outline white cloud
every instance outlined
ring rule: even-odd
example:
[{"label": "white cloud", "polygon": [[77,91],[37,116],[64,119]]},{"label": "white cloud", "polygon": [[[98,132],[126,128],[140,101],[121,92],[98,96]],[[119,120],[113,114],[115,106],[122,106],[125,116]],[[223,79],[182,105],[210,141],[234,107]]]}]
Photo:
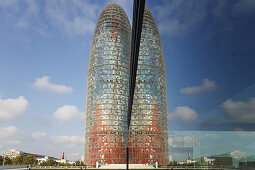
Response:
[{"label": "white cloud", "polygon": [[36,2],[32,0],[26,0],[24,5],[26,6],[25,10],[23,11],[21,16],[18,17],[16,24],[16,26],[22,28],[33,27],[33,22],[37,21],[35,19],[38,14],[39,10],[39,8]]},{"label": "white cloud", "polygon": [[195,110],[187,106],[178,106],[173,113],[169,115],[169,119],[172,120],[179,120],[183,122],[188,122],[196,120],[198,117],[198,115]]},{"label": "white cloud", "polygon": [[253,131],[234,131],[233,134],[233,138],[235,138],[248,139],[251,140],[249,138],[255,138],[255,132]]},{"label": "white cloud", "polygon": [[48,128],[52,126],[52,121],[48,116],[40,114],[32,114],[31,117],[33,120],[33,121],[38,122],[38,124],[44,127],[44,128],[46,127]]},{"label": "white cloud", "polygon": [[[4,0],[0,0],[0,7],[3,7],[4,18],[5,17],[7,18],[8,22],[7,24],[11,26],[11,28],[12,28],[18,29],[19,34],[21,30],[23,31],[30,30],[35,31],[44,36],[46,35],[46,33],[45,29],[48,25],[42,22],[41,21],[40,12],[40,8],[42,5],[35,1],[31,0],[17,1],[19,0],[10,0],[6,1]],[[22,35],[14,34],[15,35],[11,35],[11,37],[15,36],[15,38],[20,37],[18,38],[22,38],[21,42],[25,44],[23,45],[29,45],[30,38],[29,40],[28,36],[23,37]]]},{"label": "white cloud", "polygon": [[10,145],[16,145],[20,144],[20,141],[18,140],[12,140],[4,142],[5,144]]},{"label": "white cloud", "polygon": [[70,144],[66,144],[65,147],[65,148],[70,149],[75,147],[77,145],[73,143]]},{"label": "white cloud", "polygon": [[[48,27],[55,28],[59,31],[61,31],[70,35],[92,35],[94,31],[99,11],[102,4],[91,1],[74,0],[70,1],[68,0],[54,1],[50,0],[44,1],[38,2],[40,1],[26,0],[21,1],[15,0],[0,0],[0,6],[3,10],[4,17],[6,17],[11,28],[15,28],[21,31],[28,31],[29,34],[31,30],[32,31],[36,31],[43,36],[50,34],[53,30]],[[16,37],[21,35],[14,34]],[[42,18],[44,19],[42,23]],[[20,38],[25,38],[24,36]]]},{"label": "white cloud", "polygon": [[[234,22],[232,18],[237,18],[241,17],[250,16],[255,9],[255,1],[253,0],[224,1],[220,0],[216,0],[212,1],[208,0],[203,1],[197,0],[193,0],[189,1],[185,0],[175,0],[167,1],[167,0],[153,6],[152,11],[156,19],[161,34],[172,37],[183,37],[188,34],[188,35],[197,30],[201,30],[202,29],[210,34],[215,34],[216,24],[217,29],[225,31],[230,29],[233,30],[236,28],[232,28],[237,24],[240,22]],[[210,17],[211,26],[210,23],[205,29],[203,26],[205,21]]]},{"label": "white cloud", "polygon": [[244,129],[240,128],[234,128],[233,131],[244,131]]},{"label": "white cloud", "polygon": [[71,1],[67,0],[63,0],[61,1],[47,1],[46,4],[46,9],[45,11],[47,15],[50,19],[53,25],[70,35],[81,35],[92,34],[94,31],[97,19],[97,14],[99,9],[99,5],[93,4],[88,1],[83,1],[75,0]]},{"label": "white cloud", "polygon": [[221,137],[217,134],[212,133],[208,133],[204,136],[209,139],[216,140],[220,138]]},{"label": "white cloud", "polygon": [[255,98],[251,98],[248,102],[238,101],[234,101],[231,99],[229,99],[223,103],[223,107],[225,115],[232,119],[232,120],[236,122],[249,123],[255,123]]},{"label": "white cloud", "polygon": [[9,126],[7,127],[0,127],[0,139],[5,138],[7,138],[15,135],[18,131],[18,129],[14,126]]},{"label": "white cloud", "polygon": [[72,105],[65,105],[57,109],[55,113],[53,114],[55,118],[59,120],[60,121],[69,121],[76,118],[77,119],[81,119],[83,118],[83,114],[78,110],[76,106]]},{"label": "white cloud", "polygon": [[74,90],[70,87],[65,85],[52,84],[54,83],[49,82],[50,77],[46,76],[44,76],[40,78],[36,78],[35,82],[33,84],[34,87],[38,89],[44,90],[48,90],[56,93],[70,93]]},{"label": "white cloud", "polygon": [[74,152],[76,153],[66,153],[66,156],[70,157],[74,157],[77,156],[75,157],[82,155],[78,152]]},{"label": "white cloud", "polygon": [[6,7],[4,8],[8,7],[17,6],[17,3],[19,3],[15,0],[11,0],[5,1],[7,0],[0,0],[0,7]]},{"label": "white cloud", "polygon": [[180,93],[185,94],[192,95],[201,93],[207,91],[212,91],[216,89],[217,89],[217,84],[215,82],[208,79],[203,79],[203,84],[196,86],[192,86],[184,88],[183,87],[180,91]]},{"label": "white cloud", "polygon": [[184,140],[182,136],[175,136],[175,138],[174,136],[172,140],[176,143],[184,142],[182,141]]},{"label": "white cloud", "polygon": [[40,139],[46,136],[48,134],[45,132],[40,132],[38,131],[31,134],[31,136],[32,139]]},{"label": "white cloud", "polygon": [[17,98],[15,99],[16,98],[1,99],[0,97],[0,121],[7,121],[12,120],[21,115],[25,113],[27,109],[29,103],[25,97],[21,96]]},{"label": "white cloud", "polygon": [[240,0],[236,2],[233,7],[233,11],[235,15],[245,14],[249,14],[250,12],[254,12],[255,6],[255,1],[253,0]]},{"label": "white cloud", "polygon": [[52,136],[51,139],[51,143],[54,144],[72,144],[83,143],[83,141],[84,141],[82,137],[76,136],[69,136],[64,135],[60,136]]},{"label": "white cloud", "polygon": [[199,1],[195,0],[195,1],[176,0],[171,2],[167,1],[160,6],[156,6],[153,8],[155,12],[155,16],[158,21],[158,25],[160,32],[164,34],[164,35],[173,36],[182,36],[186,35],[189,31],[193,29],[199,25],[198,23],[202,22],[205,19],[206,15],[206,8],[207,2],[205,1]]}]

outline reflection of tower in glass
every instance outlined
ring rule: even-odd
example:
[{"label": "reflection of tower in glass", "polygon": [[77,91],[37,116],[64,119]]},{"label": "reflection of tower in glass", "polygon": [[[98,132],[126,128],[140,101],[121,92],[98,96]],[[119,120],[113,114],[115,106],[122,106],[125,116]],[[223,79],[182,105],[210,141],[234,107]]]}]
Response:
[{"label": "reflection of tower in glass", "polygon": [[99,163],[118,164],[126,163],[126,153],[125,136],[127,136],[127,119],[129,71],[130,54],[131,32],[129,21],[123,9],[119,5],[113,4],[108,4],[102,11],[99,17],[94,34],[90,52],[89,65],[87,80],[86,118],[85,141],[85,160],[88,165]]},{"label": "reflection of tower in glass", "polygon": [[191,147],[193,148],[193,152],[192,157],[194,159],[200,158],[201,156],[200,146],[201,146],[200,142],[200,138],[198,134],[198,132],[191,131],[189,132],[183,132],[184,144],[185,147]]},{"label": "reflection of tower in glass", "polygon": [[[126,163],[127,111],[128,104],[129,68],[130,57],[131,33],[130,25],[127,17],[124,11],[119,5],[113,4],[109,4],[104,8],[99,17],[92,41],[89,63],[89,68],[87,80],[86,122],[85,137],[85,163],[88,165],[95,165],[96,163],[121,164]],[[160,166],[168,164],[168,131],[167,110],[166,87],[166,79],[164,58],[159,33],[154,20],[150,11],[146,8],[144,13],[144,17],[139,55],[135,94],[133,104],[130,132],[129,163],[134,164],[153,163],[158,162]]]},{"label": "reflection of tower in glass", "polygon": [[201,157],[201,153],[200,148],[201,144],[200,143],[200,138],[198,132],[194,131],[176,131],[170,133],[171,142],[170,152],[172,159],[173,160],[178,161],[182,161],[188,159],[190,154],[190,159],[194,159],[194,160]]},{"label": "reflection of tower in glass", "polygon": [[136,78],[136,86],[133,104],[131,123],[131,136],[130,141],[132,144],[130,148],[130,163],[140,164],[141,163],[153,163],[157,162],[161,165],[167,165],[169,157],[168,152],[168,121],[167,100],[166,79],[164,57],[159,33],[151,12],[145,7],[140,48],[139,53],[137,77]]}]

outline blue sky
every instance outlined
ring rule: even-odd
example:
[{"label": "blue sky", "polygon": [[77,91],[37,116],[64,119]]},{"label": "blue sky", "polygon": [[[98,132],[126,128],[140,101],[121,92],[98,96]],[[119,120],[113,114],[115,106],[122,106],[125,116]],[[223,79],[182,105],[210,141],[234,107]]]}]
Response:
[{"label": "blue sky", "polygon": [[[114,2],[119,4],[124,8],[130,20],[132,16],[132,1],[115,1],[105,0],[83,1],[77,0],[72,1],[62,0],[37,1],[27,0],[22,1],[12,0],[0,0],[0,141],[0,150],[15,148],[29,152],[40,153],[59,157],[64,150],[69,159],[79,159],[83,152],[84,121],[82,116],[85,111],[86,89],[86,80],[90,47],[95,26],[100,12],[107,3]],[[251,153],[255,151],[244,144],[254,145],[255,137],[254,132],[243,132],[234,130],[254,130],[255,116],[255,79],[254,75],[255,51],[255,23],[255,2],[251,0],[206,0],[202,1],[192,0],[187,1],[179,0],[146,1],[146,5],[151,11],[158,25],[161,36],[165,58],[167,78],[169,125],[170,130],[197,130],[201,131],[203,153],[216,153],[228,152],[232,148]],[[223,146],[209,144],[214,140]],[[237,140],[227,139],[225,133]],[[238,138],[242,133],[249,137]]]}]

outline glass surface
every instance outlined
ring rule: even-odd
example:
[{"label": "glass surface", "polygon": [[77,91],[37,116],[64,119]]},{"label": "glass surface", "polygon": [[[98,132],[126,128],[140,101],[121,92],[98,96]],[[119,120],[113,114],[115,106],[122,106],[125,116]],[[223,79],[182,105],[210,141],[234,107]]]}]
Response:
[{"label": "glass surface", "polygon": [[115,4],[110,4],[104,8],[99,17],[96,29],[94,35],[91,48],[89,68],[87,83],[87,98],[85,148],[85,155],[86,163],[93,165],[97,162],[110,164],[117,163],[126,163],[126,149],[127,141],[129,146],[130,164],[138,164],[153,163],[157,162],[161,165],[168,165],[168,131],[166,89],[166,79],[164,57],[158,30],[152,15],[148,8],[145,9],[138,63],[137,77],[134,97],[129,139],[127,139],[127,111],[129,70],[131,37],[131,31],[127,17],[125,13],[121,7]]},{"label": "glass surface", "polygon": [[113,164],[111,163],[124,164],[126,160],[127,126],[127,110],[128,96],[130,51],[131,35],[131,30],[129,22],[125,12],[121,7],[115,4],[108,4],[102,11],[99,17],[95,30],[91,47],[87,80],[86,120],[85,133],[85,163],[89,165],[94,165],[97,163],[95,162]]},{"label": "glass surface", "polygon": [[[129,78],[133,4],[133,0],[63,0],[25,1],[11,0],[0,0],[0,153],[0,165],[27,164],[27,159],[13,158],[17,156],[37,155],[39,157],[48,157],[60,161],[63,152],[68,164],[62,164],[52,161],[40,163],[44,165],[70,165],[71,161],[81,160],[91,167],[95,166],[97,161],[100,165],[126,163],[126,147],[129,142],[129,159],[130,163],[161,167],[184,166],[216,167],[242,169],[249,167],[254,169],[255,155],[255,65],[255,4],[253,0],[147,0],[142,31],[130,132],[127,131],[127,110],[129,90]],[[5,163],[3,156],[7,156]]]}]

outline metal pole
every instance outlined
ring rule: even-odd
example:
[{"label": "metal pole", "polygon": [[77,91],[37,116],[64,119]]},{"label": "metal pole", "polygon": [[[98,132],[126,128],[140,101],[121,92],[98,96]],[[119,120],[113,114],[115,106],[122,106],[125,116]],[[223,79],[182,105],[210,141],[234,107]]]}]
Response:
[{"label": "metal pole", "polygon": [[128,170],[129,158],[129,149],[128,145],[129,139],[129,133],[131,117],[132,107],[134,94],[136,78],[137,68],[139,51],[141,35],[143,19],[143,16],[145,4],[145,0],[134,0],[133,7],[133,14],[132,33],[131,51],[130,68],[130,72],[129,91],[128,110],[128,120],[127,118],[128,127],[127,132],[128,130],[127,142],[127,146],[126,155],[127,153],[126,160],[127,170]]}]

